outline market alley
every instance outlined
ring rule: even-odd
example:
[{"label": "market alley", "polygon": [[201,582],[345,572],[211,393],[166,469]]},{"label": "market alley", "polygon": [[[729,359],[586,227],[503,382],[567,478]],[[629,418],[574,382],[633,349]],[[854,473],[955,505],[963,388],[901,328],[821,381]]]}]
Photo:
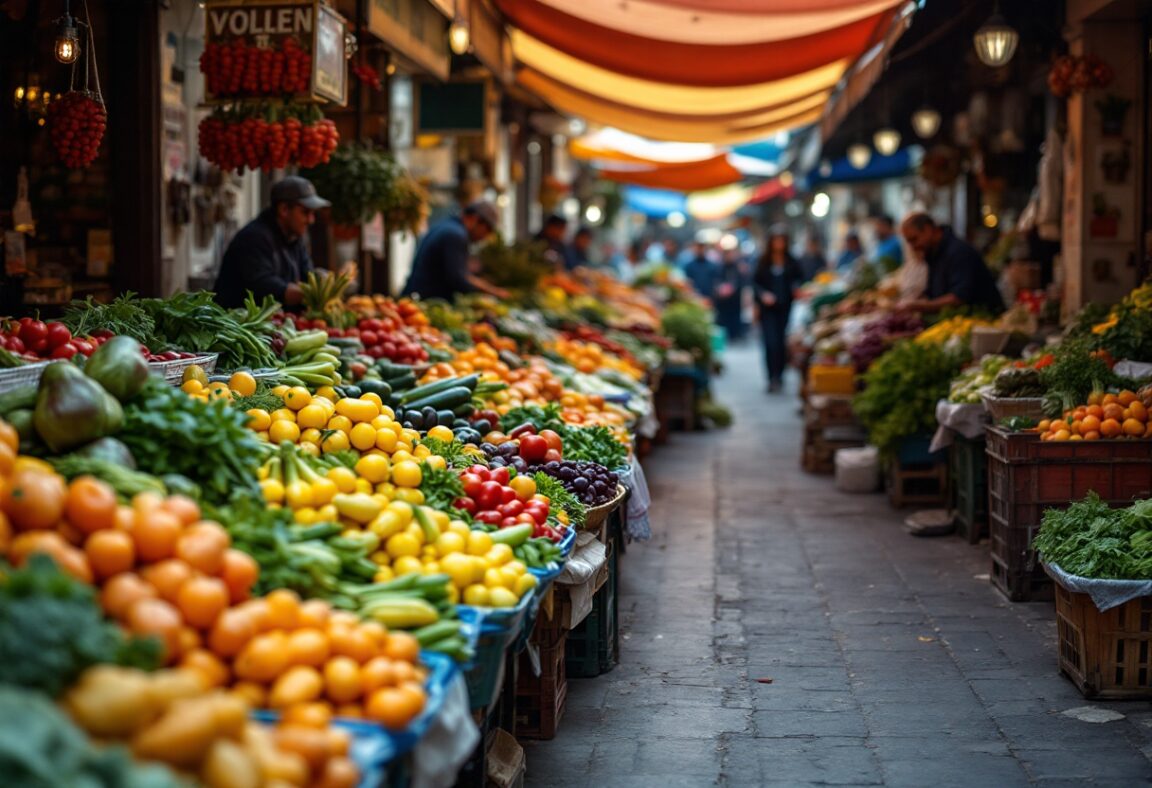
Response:
[{"label": "market alley", "polygon": [[916,539],[904,533],[901,514],[882,496],[837,493],[827,477],[807,476],[798,465],[801,427],[795,394],[765,395],[758,353],[748,346],[729,350],[715,392],[737,415],[731,429],[678,434],[650,460],[654,539],[629,548],[622,565],[620,665],[597,679],[570,680],[562,737],[526,745],[529,786],[886,785],[894,786],[1139,785],[1152,781],[1152,704],[1087,702],[1057,670],[1053,604],[1008,602],[988,583],[988,550],[954,537]]}]

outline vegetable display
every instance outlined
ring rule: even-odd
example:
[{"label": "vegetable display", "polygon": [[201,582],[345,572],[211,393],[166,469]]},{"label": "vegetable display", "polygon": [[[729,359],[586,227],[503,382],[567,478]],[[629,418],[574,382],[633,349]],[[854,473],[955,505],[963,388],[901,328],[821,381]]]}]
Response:
[{"label": "vegetable display", "polygon": [[1129,508],[1112,509],[1092,492],[1086,499],[1073,503],[1067,510],[1049,510],[1044,513],[1041,527],[1032,544],[1046,562],[1057,565],[1070,574],[1088,578],[1124,580],[1152,580],[1152,500],[1137,501]]},{"label": "vegetable display", "polygon": [[50,140],[61,162],[68,167],[78,169],[86,168],[95,160],[107,125],[107,112],[101,100],[86,92],[71,91],[48,105],[47,113]]}]

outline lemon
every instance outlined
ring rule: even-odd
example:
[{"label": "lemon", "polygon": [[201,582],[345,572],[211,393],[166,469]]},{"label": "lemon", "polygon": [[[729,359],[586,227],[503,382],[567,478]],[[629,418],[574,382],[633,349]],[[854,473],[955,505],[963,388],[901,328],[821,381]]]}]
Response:
[{"label": "lemon", "polygon": [[406,527],[412,522],[414,515],[412,506],[403,502],[394,502],[388,505],[387,510],[394,512],[404,527]]},{"label": "lemon", "polygon": [[337,393],[332,386],[322,386],[316,390],[316,397],[321,397],[333,402],[334,402],[339,398]]},{"label": "lemon", "polygon": [[442,557],[439,563],[442,572],[449,576],[453,585],[462,589],[471,584],[473,579],[473,569],[472,562],[468,556],[460,553],[450,553]]},{"label": "lemon", "polygon": [[398,443],[395,450],[391,453],[393,464],[408,461],[414,461],[414,458],[409,449],[411,448],[401,443]]},{"label": "lemon", "polygon": [[336,412],[356,423],[365,422],[370,422],[380,414],[379,406],[374,402],[360,398],[345,398],[336,402]]},{"label": "lemon", "polygon": [[500,587],[508,588],[508,583],[506,579],[499,569],[490,568],[485,571],[483,579],[484,585],[490,589]]},{"label": "lemon", "polygon": [[[425,538],[424,532],[418,523],[413,522],[405,527],[405,532],[411,535],[422,547],[421,554],[433,557],[436,555],[434,547],[430,545],[424,548]],[[424,552],[426,550],[431,552]]]},{"label": "lemon", "polygon": [[326,473],[326,477],[335,482],[340,492],[345,493],[351,493],[355,491],[356,487],[357,476],[355,472],[345,467],[330,468]]},{"label": "lemon", "polygon": [[435,546],[437,553],[440,557],[444,557],[450,554],[464,554],[466,547],[466,539],[459,534],[450,532],[442,534],[437,540]]},{"label": "lemon", "polygon": [[232,394],[227,385],[223,383],[218,382],[216,383],[211,383],[208,388],[209,393],[213,398],[230,399],[232,398]]},{"label": "lemon", "polygon": [[489,606],[495,608],[508,608],[515,607],[519,602],[519,597],[509,589],[503,587],[489,588]]},{"label": "lemon", "polygon": [[404,556],[393,560],[392,569],[396,576],[400,576],[415,573],[420,574],[423,568],[423,564],[418,558],[411,556]]},{"label": "lemon", "polygon": [[298,447],[301,452],[310,456],[319,457],[323,454],[320,445],[315,442],[302,440],[298,445]]},{"label": "lemon", "polygon": [[[422,547],[421,553],[421,557],[427,561],[438,559],[438,553],[435,546],[430,544],[427,544]],[[414,526],[409,526],[410,530]]]},{"label": "lemon", "polygon": [[[375,485],[388,481],[390,470],[390,462],[386,457],[379,455],[365,455],[355,464],[355,474]],[[352,434],[352,443],[356,447],[356,431],[368,425],[360,424],[355,427]],[[376,434],[372,431],[371,437],[374,444]]]},{"label": "lemon", "polygon": [[465,605],[480,607],[485,607],[489,605],[490,595],[488,590],[485,586],[476,584],[468,586],[464,591],[463,596],[463,601]]},{"label": "lemon", "polygon": [[387,566],[381,566],[374,575],[374,582],[379,583],[385,583],[395,579],[395,575],[392,569]]},{"label": "lemon", "polygon": [[[305,441],[319,445],[322,441],[322,434],[320,430],[315,428],[307,428],[301,430],[301,441]],[[299,422],[297,426],[301,426]]]},{"label": "lemon", "polygon": [[381,450],[390,453],[395,450],[397,443],[397,436],[395,432],[386,428],[378,428],[376,434],[376,447]]},{"label": "lemon", "polygon": [[518,596],[522,597],[526,593],[535,588],[538,584],[538,580],[536,576],[530,573],[526,573],[518,577],[514,589]]},{"label": "lemon", "polygon": [[258,439],[263,442],[269,442],[270,440],[268,430],[263,430],[265,431],[260,431],[256,433]]},{"label": "lemon", "polygon": [[335,506],[329,503],[320,507],[317,512],[317,522],[333,522],[337,520],[339,516],[339,514]]},{"label": "lemon", "polygon": [[463,537],[466,543],[469,537],[471,530],[467,523],[461,520],[450,520],[448,527],[448,531],[458,534]]},{"label": "lemon", "polygon": [[426,561],[423,566],[423,574],[428,575],[439,574],[441,571],[441,564],[433,559],[432,561]]},{"label": "lemon", "polygon": [[326,425],[327,429],[340,431],[346,433],[350,432],[352,428],[352,421],[345,416],[339,415],[330,418]]},{"label": "lemon", "polygon": [[502,571],[506,569],[512,571],[517,575],[523,575],[527,570],[526,564],[518,560],[514,560],[507,563],[505,566],[501,567]]},{"label": "lemon", "polygon": [[501,575],[503,585],[511,590],[515,589],[522,574],[517,572],[508,565],[496,570]]},{"label": "lemon", "polygon": [[294,517],[296,523],[303,525],[310,525],[317,522],[317,510],[309,505],[295,510]]},{"label": "lemon", "polygon": [[251,373],[243,371],[236,371],[229,379],[228,384],[228,388],[242,396],[251,396],[255,393],[257,386],[256,380]]},{"label": "lemon", "polygon": [[374,403],[377,407],[378,410],[383,404],[382,398],[374,392],[369,392],[361,395],[360,399]]},{"label": "lemon", "polygon": [[300,429],[294,422],[282,419],[280,420],[274,420],[268,431],[270,441],[278,444],[284,441],[288,441],[295,444],[300,438]]},{"label": "lemon", "polygon": [[480,531],[471,531],[468,537],[468,544],[467,551],[470,555],[483,557],[492,549],[493,545],[492,537],[487,533]]},{"label": "lemon", "polygon": [[247,427],[255,431],[264,431],[268,429],[272,423],[270,414],[266,411],[256,408],[245,411],[248,418]]},{"label": "lemon", "polygon": [[414,557],[420,554],[421,547],[418,541],[411,534],[402,532],[394,535],[388,538],[385,546],[388,553],[393,559],[405,557]]},{"label": "lemon", "polygon": [[286,385],[281,384],[274,387],[269,392],[278,397],[283,398],[288,391],[289,387]]},{"label": "lemon", "polygon": [[180,386],[182,391],[190,395],[197,394],[204,390],[204,385],[194,378],[186,381]]},{"label": "lemon", "polygon": [[371,495],[374,491],[372,484],[367,479],[357,478],[356,482],[355,491],[357,492]]},{"label": "lemon", "polygon": [[426,445],[418,444],[412,452],[417,459],[424,460],[431,456],[431,450]]},{"label": "lemon", "polygon": [[385,510],[375,517],[368,525],[368,530],[374,534],[380,539],[385,541],[404,530],[404,526],[395,512]]},{"label": "lemon", "polygon": [[429,455],[424,461],[426,465],[430,468],[438,470],[447,470],[447,463],[444,457],[437,455]]},{"label": "lemon", "polygon": [[455,437],[450,429],[442,425],[434,427],[428,431],[427,436],[447,443],[451,443]]},{"label": "lemon", "polygon": [[337,484],[327,477],[321,477],[315,480],[311,485],[313,501],[316,506],[322,506],[332,501],[334,497],[339,491]]},{"label": "lemon", "polygon": [[352,446],[361,452],[376,447],[376,430],[368,423],[362,422],[355,425],[349,434],[349,439]]},{"label": "lemon", "polygon": [[306,406],[300,409],[297,414],[297,423],[304,428],[310,428],[321,429],[326,427],[329,418],[327,412],[321,405],[313,403]]},{"label": "lemon", "polygon": [[381,414],[374,418],[370,423],[377,430],[390,428],[391,420],[388,416]]},{"label": "lemon", "polygon": [[390,419],[395,419],[395,414],[394,409],[387,405],[382,405],[380,409],[382,417],[383,415]]},{"label": "lemon", "polygon": [[452,605],[456,605],[460,603],[460,592],[457,586],[449,584],[447,591],[447,601]]},{"label": "lemon", "polygon": [[383,495],[391,500],[394,496],[397,488],[389,482],[382,482],[384,483],[377,484],[375,489],[377,493]]},{"label": "lemon", "polygon": [[274,411],[269,415],[272,422],[281,421],[287,421],[295,423],[296,419],[296,413],[288,408],[281,408]]},{"label": "lemon", "polygon": [[286,406],[293,411],[298,411],[310,404],[312,400],[312,396],[308,390],[301,386],[295,386],[288,389],[284,395],[284,401]]}]

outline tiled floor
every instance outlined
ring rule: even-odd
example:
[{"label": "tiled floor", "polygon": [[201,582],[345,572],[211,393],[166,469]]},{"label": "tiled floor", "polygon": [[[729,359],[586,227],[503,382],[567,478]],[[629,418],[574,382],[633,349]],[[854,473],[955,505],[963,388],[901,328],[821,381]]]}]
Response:
[{"label": "tiled floor", "polygon": [[[675,435],[645,465],[654,500],[652,542],[632,545],[621,563],[621,664],[607,676],[570,682],[566,713],[555,741],[526,744],[529,786],[623,786],[887,785],[891,786],[1152,785],[1152,705],[1145,703],[1088,703],[1056,669],[1054,613],[1051,603],[1010,604],[989,585],[987,545],[971,546],[956,537],[917,539],[904,534],[901,515],[880,495],[839,494],[829,477],[806,475],[798,466],[801,427],[794,395],[765,395],[756,348],[744,346],[726,354],[727,372],[715,385],[717,397],[735,410],[736,424],[728,430]],[[1081,722],[1064,711],[1090,705],[1117,709],[1125,718],[1104,724]]]}]

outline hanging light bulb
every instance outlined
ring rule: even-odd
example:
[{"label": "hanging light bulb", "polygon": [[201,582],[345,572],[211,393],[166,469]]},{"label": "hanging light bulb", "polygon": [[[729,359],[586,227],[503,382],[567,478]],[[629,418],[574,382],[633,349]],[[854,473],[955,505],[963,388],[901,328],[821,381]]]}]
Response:
[{"label": "hanging light bulb", "polygon": [[456,18],[451,25],[448,32],[450,49],[454,53],[458,55],[465,55],[470,49],[471,44],[470,37],[470,31],[468,26],[461,18]]},{"label": "hanging light bulb", "polygon": [[78,35],[74,20],[70,14],[69,2],[65,1],[64,15],[57,20],[57,30],[54,45],[54,55],[59,62],[65,64],[75,63],[79,54],[80,47]]},{"label": "hanging light bulb", "polygon": [[1000,13],[998,2],[994,8],[993,15],[974,33],[974,43],[977,55],[984,64],[993,67],[1005,66],[1012,58],[1019,42],[1019,33],[1009,25]]},{"label": "hanging light bulb", "polygon": [[847,149],[847,157],[851,166],[856,169],[861,170],[867,167],[871,160],[872,150],[868,146],[858,142]]},{"label": "hanging light bulb", "polygon": [[941,122],[941,116],[938,111],[930,107],[925,106],[915,111],[912,116],[911,121],[912,126],[917,135],[923,139],[928,139],[934,136],[940,128]]},{"label": "hanging light bulb", "polygon": [[894,154],[898,151],[901,140],[901,135],[896,129],[888,127],[876,131],[873,136],[873,142],[876,149],[881,155],[890,156]]}]

